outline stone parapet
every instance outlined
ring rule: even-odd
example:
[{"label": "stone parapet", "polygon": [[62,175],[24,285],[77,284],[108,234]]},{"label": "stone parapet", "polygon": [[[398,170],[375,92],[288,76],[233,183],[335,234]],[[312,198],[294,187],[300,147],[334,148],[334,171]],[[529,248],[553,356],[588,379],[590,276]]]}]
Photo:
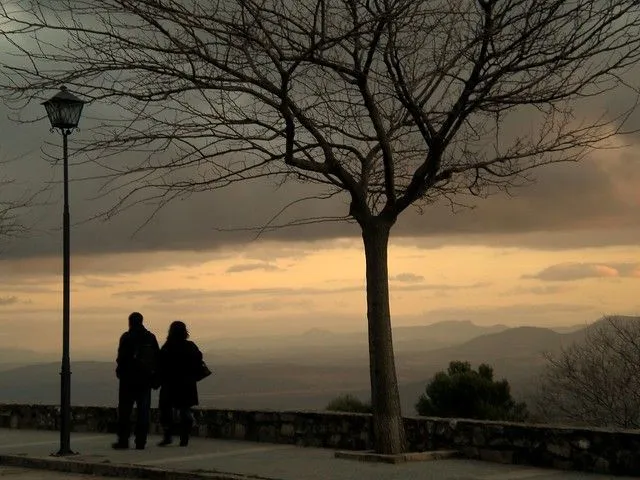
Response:
[{"label": "stone parapet", "polygon": [[[490,461],[623,475],[640,476],[640,431],[568,427],[425,417],[404,417],[409,451],[459,450],[468,458]],[[195,436],[297,445],[345,450],[370,450],[373,446],[372,422],[369,414],[306,411],[285,411],[197,409],[195,413],[196,421],[193,432]],[[58,430],[59,407],[44,405],[26,405],[0,404],[0,428],[13,428]],[[116,408],[73,406],[72,411],[73,431],[115,433],[117,413]],[[160,433],[158,411],[153,409],[151,431]]]},{"label": "stone parapet", "polygon": [[583,428],[554,425],[544,425],[470,420],[464,419],[450,419],[419,417],[404,418],[409,442],[414,449],[428,450],[456,448],[469,458],[502,463],[530,465],[558,469],[574,470],[623,475],[640,476],[640,430],[622,430],[595,428]]}]

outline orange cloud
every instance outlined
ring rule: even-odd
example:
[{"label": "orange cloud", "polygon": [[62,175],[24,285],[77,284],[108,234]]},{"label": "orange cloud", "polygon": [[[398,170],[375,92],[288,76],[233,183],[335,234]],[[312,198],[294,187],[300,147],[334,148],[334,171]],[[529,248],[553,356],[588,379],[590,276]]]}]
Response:
[{"label": "orange cloud", "polygon": [[640,263],[613,263],[609,264],[599,263],[586,263],[568,262],[550,266],[532,275],[525,275],[521,278],[536,279],[546,281],[574,281],[591,278],[616,278],[620,277],[633,278],[640,278]]}]

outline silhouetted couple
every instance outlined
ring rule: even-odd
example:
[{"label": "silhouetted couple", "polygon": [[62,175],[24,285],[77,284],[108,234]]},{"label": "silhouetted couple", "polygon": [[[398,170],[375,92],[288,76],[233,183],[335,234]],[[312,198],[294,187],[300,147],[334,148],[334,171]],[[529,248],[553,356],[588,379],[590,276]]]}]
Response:
[{"label": "silhouetted couple", "polygon": [[129,438],[131,434],[131,416],[134,404],[138,407],[134,432],[136,449],[143,450],[146,445],[150,422],[151,390],[160,388],[159,402],[160,420],[165,434],[158,446],[165,446],[171,444],[174,431],[174,409],[179,412],[180,419],[179,426],[180,446],[188,446],[189,436],[193,424],[192,407],[198,404],[197,382],[201,377],[201,369],[203,365],[202,353],[194,343],[188,340],[189,336],[186,325],[181,320],[171,323],[165,344],[160,349],[155,335],[144,327],[142,314],[134,311],[129,317],[129,330],[121,336],[118,349],[116,374],[119,380],[118,421],[117,440],[112,446],[116,449],[129,449]]}]

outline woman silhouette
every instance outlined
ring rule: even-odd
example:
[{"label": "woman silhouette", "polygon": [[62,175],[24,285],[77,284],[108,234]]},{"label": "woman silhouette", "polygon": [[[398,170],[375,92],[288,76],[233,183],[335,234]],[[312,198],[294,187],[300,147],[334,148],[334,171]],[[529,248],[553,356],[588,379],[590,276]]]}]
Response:
[{"label": "woman silhouette", "polygon": [[160,419],[164,432],[163,439],[158,445],[163,447],[172,443],[174,409],[178,409],[180,420],[179,428],[180,446],[187,446],[191,429],[193,424],[193,418],[191,408],[199,403],[196,377],[198,369],[202,363],[203,356],[196,344],[188,340],[189,334],[185,323],[181,321],[174,321],[170,326],[166,341],[160,350],[159,361],[160,388],[159,401]]}]

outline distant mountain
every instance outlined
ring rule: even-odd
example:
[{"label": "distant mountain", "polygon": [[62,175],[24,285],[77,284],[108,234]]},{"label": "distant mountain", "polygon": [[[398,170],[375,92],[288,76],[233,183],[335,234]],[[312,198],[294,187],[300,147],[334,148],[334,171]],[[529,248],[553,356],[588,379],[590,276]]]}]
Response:
[{"label": "distant mountain", "polygon": [[[517,327],[500,332],[481,336],[462,344],[421,354],[412,353],[397,355],[396,361],[401,384],[400,390],[403,407],[407,412],[412,411],[417,397],[424,392],[427,383],[436,372],[446,369],[451,360],[470,361],[475,368],[481,363],[487,363],[493,366],[496,377],[508,379],[515,397],[525,400],[537,389],[536,381],[546,363],[544,353],[557,353],[561,348],[583,340],[587,331],[594,328],[607,325],[606,318],[597,321],[579,328],[571,328],[565,333],[560,333],[551,329],[534,327]],[[640,316],[616,316],[624,322],[640,322]]]},{"label": "distant mountain", "polygon": [[556,348],[562,345],[565,335],[547,328],[533,327],[518,327],[496,333],[484,335],[473,339],[459,346],[451,347],[450,351],[464,352],[469,359],[480,360],[488,354],[502,358],[515,358],[526,357]]},{"label": "distant mountain", "polygon": [[[332,398],[345,391],[368,389],[368,369],[364,367],[353,367],[342,365],[305,367],[293,364],[256,363],[241,365],[211,365],[214,375],[199,384],[200,405],[227,408],[258,408],[281,409],[309,408],[322,409]],[[9,371],[0,371],[0,403],[25,403],[58,404],[60,397],[59,364],[26,365]],[[117,404],[118,383],[114,373],[114,364],[110,362],[72,362],[72,405],[100,405],[113,406]],[[155,392],[153,403],[157,404]]]},{"label": "distant mountain", "polygon": [[500,332],[510,329],[505,325],[499,325],[483,326],[477,325],[467,320],[461,321],[445,321],[422,326],[397,327],[393,329],[394,340],[398,345],[403,344],[411,344],[423,341],[435,344],[446,344],[450,345],[467,341],[476,337],[487,334]]},{"label": "distant mountain", "polygon": [[56,357],[54,354],[37,352],[32,350],[5,346],[0,346],[0,367],[1,369],[3,364],[17,365],[32,363],[38,363],[54,361]]},{"label": "distant mountain", "polygon": [[[256,353],[258,361],[239,356],[236,363],[221,356],[206,355],[206,360],[214,371],[214,376],[200,384],[201,405],[228,408],[321,409],[333,398],[342,393],[352,393],[365,399],[369,397],[369,375],[365,342],[362,343],[361,358],[353,357],[358,361],[344,361],[346,352],[327,344],[310,347],[300,353],[290,349],[290,358],[269,359]],[[437,370],[445,368],[451,360],[468,360],[473,363],[488,362],[496,367],[496,373],[512,380],[531,374],[540,364],[540,350],[559,344],[563,335],[550,330],[528,327],[509,329],[503,326],[479,327],[468,322],[446,322],[431,326],[417,327],[401,327],[396,330],[398,371],[404,408],[407,413],[413,413],[413,405],[429,379]],[[22,367],[0,373],[0,402],[55,403],[59,402],[59,363],[49,363]],[[72,398],[74,404],[115,405],[117,398],[117,385],[113,362],[84,362],[73,361],[72,366]],[[433,338],[441,342],[452,341],[456,334],[461,338],[486,329],[500,331],[480,336],[454,346],[429,350],[423,346]],[[341,336],[330,332],[310,332],[311,336]],[[451,328],[452,332],[447,332],[447,323]]]},{"label": "distant mountain", "polygon": [[[368,362],[368,341],[366,332],[337,333],[321,329],[312,329],[302,334],[286,336],[230,337],[202,342],[202,347],[210,357],[220,362],[233,364],[267,359],[271,361],[294,361],[306,364],[322,364],[348,361],[355,362]],[[503,331],[510,328],[504,325],[480,326],[468,321],[446,321],[423,326],[393,327],[394,343],[396,352],[408,351],[419,352],[441,348],[461,343],[484,334]]]},{"label": "distant mountain", "polygon": [[573,342],[577,333],[565,334],[559,333],[547,328],[531,327],[518,327],[495,333],[480,336],[462,344],[422,353],[412,352],[398,355],[396,360],[399,378],[403,385],[401,391],[404,407],[412,409],[416,398],[423,392],[426,385],[435,373],[448,367],[449,362],[456,360],[469,361],[475,368],[481,363],[487,363],[493,366],[496,377],[508,379],[516,396],[523,399],[531,394],[535,384],[534,380],[541,372],[545,364],[544,352],[556,352],[563,346]]},{"label": "distant mountain", "polygon": [[413,381],[433,375],[436,371],[445,369],[452,360],[468,361],[475,365],[484,362],[494,365],[504,364],[513,366],[522,363],[529,365],[541,363],[543,359],[542,354],[546,351],[554,351],[570,339],[569,334],[561,334],[545,328],[531,327],[517,327],[498,332],[480,336],[463,343],[449,347],[426,351],[396,351],[396,363],[399,377],[404,381]]},{"label": "distant mountain", "polygon": [[590,324],[586,323],[585,324],[581,324],[565,326],[553,327],[548,327],[552,330],[559,333],[572,333],[578,331],[583,330]]},{"label": "distant mountain", "polygon": [[610,315],[612,316],[607,316],[600,319],[590,324],[585,326],[584,330],[588,330],[588,329],[604,325],[609,325],[609,319],[613,319],[623,324],[640,323],[640,316],[620,315]]},{"label": "distant mountain", "polygon": [[[280,344],[280,350],[264,351],[259,349],[260,339],[256,337],[237,350],[220,348],[204,356],[215,374],[200,384],[201,405],[224,408],[321,409],[338,394],[351,393],[365,400],[369,398],[369,372],[365,338],[360,334],[341,334],[324,331],[311,331]],[[579,330],[563,334],[548,328],[528,327],[507,328],[502,325],[483,327],[467,322],[447,322],[419,327],[399,327],[395,329],[396,357],[402,404],[406,414],[414,414],[414,404],[430,379],[437,371],[446,369],[451,360],[470,361],[474,367],[481,363],[493,365],[497,378],[508,378],[515,396],[525,400],[535,386],[535,380],[545,363],[543,352],[555,352],[563,346],[582,339],[587,329],[599,325],[601,321]],[[59,366],[58,362],[27,366],[0,371],[0,402],[59,403]],[[117,381],[114,374],[114,362],[72,362],[72,400],[74,404],[115,405],[117,400]],[[436,345],[471,336],[475,332],[486,332],[466,340],[437,349]],[[640,317],[623,317],[629,321],[640,321]]]},{"label": "distant mountain", "polygon": [[[7,403],[60,403],[60,363],[48,363],[46,364],[28,365],[10,370],[0,371],[0,402]],[[71,390],[74,404],[113,405],[117,402],[117,381],[115,377],[113,363],[93,362],[72,362]]]},{"label": "distant mountain", "polygon": [[613,328],[609,320],[611,318],[615,319],[618,323],[625,324],[640,324],[640,316],[635,316],[616,315],[604,317],[590,324],[579,330],[570,333],[567,338],[568,338],[572,341],[582,341],[587,333],[600,328],[608,329]]}]

